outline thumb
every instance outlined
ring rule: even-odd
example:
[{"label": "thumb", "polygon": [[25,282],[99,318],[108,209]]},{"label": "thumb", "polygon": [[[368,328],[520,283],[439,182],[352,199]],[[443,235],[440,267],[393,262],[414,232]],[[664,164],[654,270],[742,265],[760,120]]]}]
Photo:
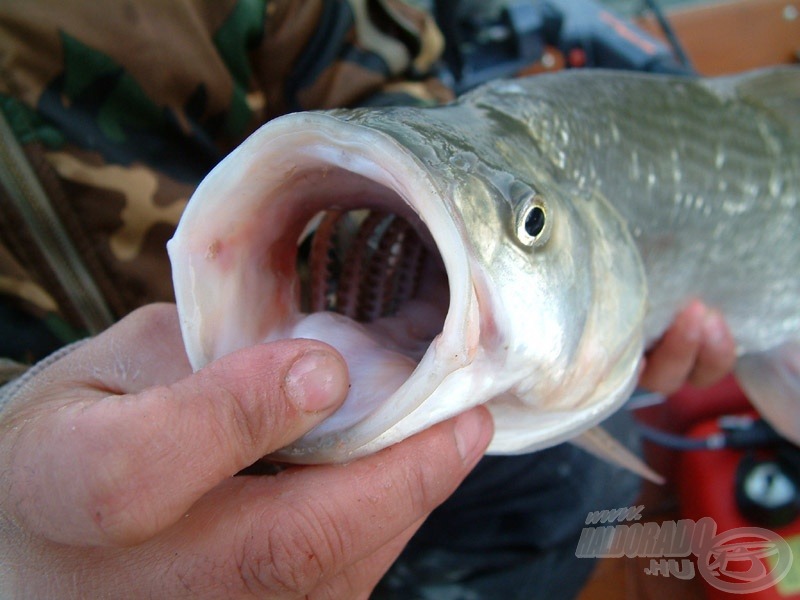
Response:
[{"label": "thumb", "polygon": [[[188,418],[196,420],[196,431],[204,430],[206,442],[223,434],[217,442],[241,457],[230,466],[236,471],[262,457],[294,441],[338,408],[346,397],[349,388],[347,365],[335,349],[322,342],[301,339],[275,342],[239,351],[215,361],[195,374],[169,387],[168,394],[178,401],[183,400],[192,411],[201,410]],[[138,395],[145,397],[159,394],[158,388]]]},{"label": "thumb", "polygon": [[[133,394],[107,395],[99,400],[77,401],[74,387],[63,391],[72,402],[46,414],[23,432],[17,448],[19,482],[16,488],[18,506],[27,522],[52,540],[67,543],[129,545],[148,539],[178,520],[204,493],[261,457],[292,442],[335,410],[345,398],[348,389],[347,368],[341,356],[328,345],[309,340],[291,340],[256,346],[230,354],[171,385],[155,386]],[[37,477],[24,476],[36,471]]]}]

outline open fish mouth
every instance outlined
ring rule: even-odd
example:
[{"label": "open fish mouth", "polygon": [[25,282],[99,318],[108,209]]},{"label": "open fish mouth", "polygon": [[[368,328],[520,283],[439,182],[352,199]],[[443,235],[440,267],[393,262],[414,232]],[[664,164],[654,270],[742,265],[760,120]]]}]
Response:
[{"label": "open fish mouth", "polygon": [[[257,133],[225,159],[198,187],[169,246],[182,330],[191,365],[197,369],[225,354],[251,345],[287,338],[313,338],[330,344],[342,354],[350,371],[351,388],[343,407],[279,455],[282,459],[303,462],[346,461],[382,448],[487,399],[467,376],[450,377],[472,363],[478,351],[480,323],[475,282],[458,215],[448,209],[446,195],[419,160],[389,136],[326,115],[308,114],[271,122],[267,142]],[[463,397],[476,392],[471,401]]]},{"label": "open fish mouth", "polygon": [[[529,451],[563,441],[594,425],[620,405],[635,374],[635,359],[624,360],[621,375],[599,389],[604,398],[595,401],[585,367],[610,354],[597,342],[577,340],[563,352],[564,336],[557,319],[531,321],[537,302],[549,310],[571,311],[552,301],[540,277],[525,270],[529,255],[512,244],[500,215],[512,216],[501,190],[514,191],[512,175],[472,169],[477,155],[435,147],[426,129],[394,131],[403,121],[387,118],[386,129],[368,127],[329,113],[301,113],[276,119],[250,137],[215,168],[197,188],[168,247],[184,343],[193,369],[197,369],[222,356],[246,347],[289,338],[317,339],[336,348],[348,365],[351,388],[341,408],[273,458],[296,463],[345,462],[376,452],[472,407],[485,403],[499,424],[489,450],[505,453]],[[550,252],[568,270],[576,258],[570,253]],[[553,363],[560,378],[542,378],[542,365]],[[574,395],[562,390],[562,382],[579,381]],[[583,370],[574,373],[567,364],[574,353]],[[623,348],[631,356],[640,352],[640,340]],[[563,218],[556,238],[570,236]],[[592,260],[602,262],[609,252],[592,252]],[[578,302],[570,292],[566,304]]]}]

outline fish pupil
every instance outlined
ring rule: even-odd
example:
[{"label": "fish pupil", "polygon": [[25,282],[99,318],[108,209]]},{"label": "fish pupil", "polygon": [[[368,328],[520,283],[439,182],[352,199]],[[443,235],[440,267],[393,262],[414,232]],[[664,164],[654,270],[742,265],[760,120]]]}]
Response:
[{"label": "fish pupil", "polygon": [[535,205],[528,213],[525,219],[525,230],[527,234],[534,238],[541,234],[545,225],[545,211],[540,207]]}]

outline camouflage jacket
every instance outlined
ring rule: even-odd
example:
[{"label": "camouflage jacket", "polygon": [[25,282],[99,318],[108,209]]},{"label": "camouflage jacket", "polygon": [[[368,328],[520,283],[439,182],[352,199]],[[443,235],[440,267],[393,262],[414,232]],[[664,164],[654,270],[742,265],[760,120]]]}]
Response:
[{"label": "camouflage jacket", "polygon": [[450,93],[427,74],[443,48],[442,37],[428,13],[400,0],[110,0],[101,6],[78,0],[4,0],[0,5],[0,356],[28,362],[75,338],[99,331],[145,302],[172,300],[171,278],[165,246],[188,198],[204,174],[260,124],[287,111],[400,101],[439,102]]}]

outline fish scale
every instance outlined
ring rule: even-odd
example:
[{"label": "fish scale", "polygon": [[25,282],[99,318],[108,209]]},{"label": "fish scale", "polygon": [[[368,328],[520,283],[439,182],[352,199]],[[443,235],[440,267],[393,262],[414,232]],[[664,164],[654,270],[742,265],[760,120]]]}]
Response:
[{"label": "fish scale", "polygon": [[[701,296],[727,315],[737,341],[751,349],[761,349],[796,329],[797,298],[800,293],[800,246],[797,242],[797,201],[800,179],[798,142],[778,120],[766,121],[755,107],[730,102],[710,89],[687,85],[661,87],[654,95],[648,78],[623,78],[610,87],[596,77],[576,77],[565,86],[561,80],[531,81],[535,96],[570,98],[555,109],[559,112],[558,131],[552,131],[543,117],[525,124],[541,149],[551,155],[564,154],[569,157],[562,170],[554,176],[581,189],[579,174],[595,171],[606,175],[591,180],[591,189],[602,194],[624,218],[635,235],[649,278],[651,312],[646,339],[655,340],[674,316],[676,303],[682,298]],[[734,280],[739,293],[749,293],[742,281],[745,273],[751,273],[755,294],[761,296],[763,281],[772,282],[775,317],[768,322],[746,315],[749,304],[729,293],[729,281]],[[611,128],[601,129],[599,146],[585,124],[598,121],[598,113],[620,115],[613,122],[625,144],[614,143]],[[644,177],[619,176],[619,171],[635,161],[639,161],[639,173],[654,173],[657,185],[642,185]],[[766,260],[759,247],[776,244],[782,251]],[[671,139],[679,141],[678,162],[670,160]],[[664,114],[675,113],[679,107],[680,120],[664,118]],[[725,148],[723,165],[718,165],[719,148]],[[768,190],[770,182],[781,181],[779,189]],[[722,177],[727,185],[722,191],[715,182]],[[674,264],[684,263],[685,271],[676,270]],[[733,201],[742,206],[736,211],[730,206]],[[775,272],[764,277],[763,269]],[[734,269],[738,274],[723,276]]]}]

